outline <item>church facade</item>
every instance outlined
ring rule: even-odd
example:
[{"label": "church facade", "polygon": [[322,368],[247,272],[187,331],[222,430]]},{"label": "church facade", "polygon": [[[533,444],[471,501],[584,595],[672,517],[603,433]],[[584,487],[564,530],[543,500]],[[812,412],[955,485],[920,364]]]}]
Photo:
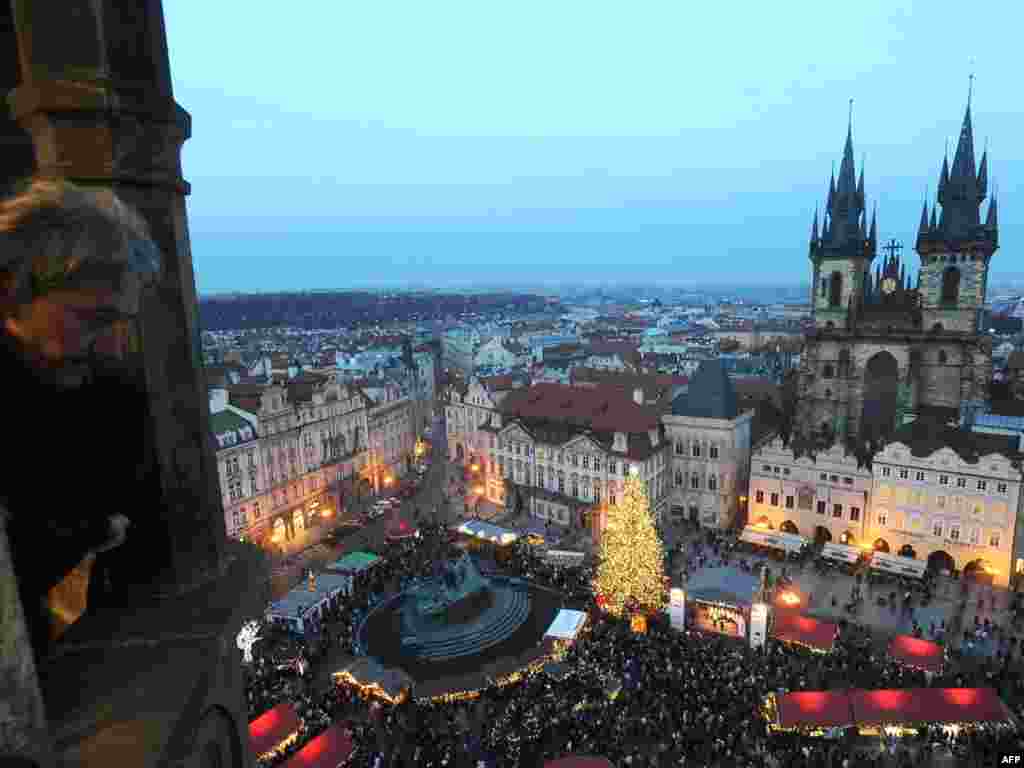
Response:
[{"label": "church facade", "polygon": [[[935,204],[922,209],[915,249],[921,258],[916,280],[909,275],[894,241],[879,249],[876,216],[868,217],[863,170],[855,177],[852,131],[848,131],[839,174],[830,181],[823,217],[815,213],[809,245],[814,326],[805,339],[793,411],[781,435],[755,448],[751,461],[749,522],[825,541],[838,541],[925,560],[937,570],[962,570],[992,576],[1003,584],[1024,566],[1024,547],[1015,531],[1020,506],[1021,452],[1018,437],[982,435],[963,425],[962,413],[984,407],[992,374],[991,343],[980,326],[991,260],[998,247],[997,202],[990,200],[983,220],[982,205],[988,196],[988,154],[976,164],[969,102],[953,160],[943,159]],[[996,501],[981,498],[995,490]]]}]

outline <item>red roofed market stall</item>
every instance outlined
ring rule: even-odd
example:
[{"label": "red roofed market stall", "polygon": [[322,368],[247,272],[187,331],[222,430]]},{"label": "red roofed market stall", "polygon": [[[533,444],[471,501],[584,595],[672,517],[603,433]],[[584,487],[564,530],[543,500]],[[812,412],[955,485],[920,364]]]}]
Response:
[{"label": "red roofed market stall", "polygon": [[353,745],[350,733],[340,725],[336,724],[331,726],[307,744],[285,764],[285,768],[339,768],[348,760],[353,750]]},{"label": "red roofed market stall", "polygon": [[784,730],[795,729],[815,729],[847,727],[853,725],[853,715],[849,698],[844,691],[815,691],[811,692],[801,691],[774,697],[775,707],[775,720],[777,727]]},{"label": "red roofed market stall", "polygon": [[789,614],[781,613],[776,615],[772,633],[775,638],[783,642],[801,645],[817,652],[826,653],[832,650],[839,630],[837,624],[822,621],[798,614]]},{"label": "red roofed market stall", "polygon": [[889,647],[889,654],[892,658],[906,666],[916,668],[935,673],[941,673],[945,660],[944,648],[936,643],[907,635],[899,635],[892,640]]},{"label": "red roofed market stall", "polygon": [[1007,721],[1011,718],[1007,709],[992,688],[919,688],[902,690],[850,691],[850,697],[855,720],[859,726],[898,724],[946,723],[983,723]]},{"label": "red roofed market stall", "polygon": [[918,688],[912,689],[795,692],[782,695],[769,694],[764,703],[763,713],[772,731],[801,731],[814,735],[833,728],[856,727],[863,733],[877,733],[881,727],[912,728],[923,725],[946,725],[1015,724],[1011,714],[992,688]]},{"label": "red roofed market stall", "polygon": [[253,752],[258,758],[271,755],[276,752],[281,751],[296,739],[300,724],[299,718],[292,706],[287,703],[281,703],[249,723],[249,739]]}]

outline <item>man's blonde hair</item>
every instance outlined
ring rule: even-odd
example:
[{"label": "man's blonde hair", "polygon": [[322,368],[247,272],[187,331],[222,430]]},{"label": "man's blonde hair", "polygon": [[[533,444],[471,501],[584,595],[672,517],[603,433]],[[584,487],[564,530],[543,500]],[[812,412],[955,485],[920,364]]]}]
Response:
[{"label": "man's blonde hair", "polygon": [[0,301],[18,306],[55,290],[72,289],[85,283],[106,285],[117,291],[126,273],[134,272],[146,283],[154,281],[162,269],[160,254],[142,217],[111,193],[102,193],[61,180],[31,179],[24,183],[14,196],[0,201],[0,287],[4,296]]}]

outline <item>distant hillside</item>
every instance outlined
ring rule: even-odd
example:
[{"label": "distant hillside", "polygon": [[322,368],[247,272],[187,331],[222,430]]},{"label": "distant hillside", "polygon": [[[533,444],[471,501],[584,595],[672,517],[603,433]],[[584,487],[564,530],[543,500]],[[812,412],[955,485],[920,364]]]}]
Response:
[{"label": "distant hillside", "polygon": [[311,293],[209,296],[199,298],[200,324],[203,330],[214,331],[286,326],[306,328],[328,328],[375,324],[381,322],[442,320],[450,316],[457,317],[463,313],[490,314],[505,311],[525,313],[540,311],[546,306],[545,298],[528,294],[498,293],[470,295],[442,294],[389,294],[362,292]]}]

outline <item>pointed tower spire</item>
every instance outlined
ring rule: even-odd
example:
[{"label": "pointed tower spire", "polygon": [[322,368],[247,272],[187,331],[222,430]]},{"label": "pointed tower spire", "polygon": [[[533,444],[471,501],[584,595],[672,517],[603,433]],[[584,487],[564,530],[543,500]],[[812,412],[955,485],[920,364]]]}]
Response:
[{"label": "pointed tower spire", "polygon": [[944,157],[938,187],[939,202],[943,202],[945,192],[949,179],[948,150],[948,138],[944,152]]},{"label": "pointed tower spire", "polygon": [[998,228],[997,215],[997,198],[996,194],[993,194],[988,207],[985,226],[993,232],[996,232]]},{"label": "pointed tower spire", "polygon": [[862,165],[857,187],[857,194],[858,202],[861,207],[864,207],[865,203],[864,180],[864,170],[866,163],[866,153],[862,155]]},{"label": "pointed tower spire", "polygon": [[856,192],[856,183],[852,139],[852,110],[853,100],[850,98],[850,113],[848,129],[836,192],[840,199],[844,202],[848,202],[848,197]]},{"label": "pointed tower spire", "polygon": [[929,226],[928,219],[928,206],[927,199],[924,200],[918,232],[918,241],[922,240],[927,235]]},{"label": "pointed tower spire", "polygon": [[877,248],[877,200],[873,206],[872,218],[869,237],[870,243],[871,253],[874,254]]},{"label": "pointed tower spire", "polygon": [[965,112],[960,134],[951,169],[950,179],[963,183],[969,180],[973,182],[977,175],[974,155],[972,122],[971,117],[971,106],[969,100]]},{"label": "pointed tower spire", "polygon": [[827,214],[831,216],[833,212],[833,208],[835,200],[836,185],[835,184],[835,172],[834,161],[830,178],[829,185],[829,189],[826,210]]},{"label": "pointed tower spire", "polygon": [[931,211],[931,215],[929,228],[931,232],[935,232],[937,228],[937,213],[936,215],[937,206],[933,206]]},{"label": "pointed tower spire", "polygon": [[979,195],[983,200],[987,195],[987,155],[988,141],[986,138],[985,148],[984,148],[977,179],[977,190]]},{"label": "pointed tower spire", "polygon": [[811,238],[812,244],[818,240],[818,210],[817,206],[816,206],[812,223]]}]

